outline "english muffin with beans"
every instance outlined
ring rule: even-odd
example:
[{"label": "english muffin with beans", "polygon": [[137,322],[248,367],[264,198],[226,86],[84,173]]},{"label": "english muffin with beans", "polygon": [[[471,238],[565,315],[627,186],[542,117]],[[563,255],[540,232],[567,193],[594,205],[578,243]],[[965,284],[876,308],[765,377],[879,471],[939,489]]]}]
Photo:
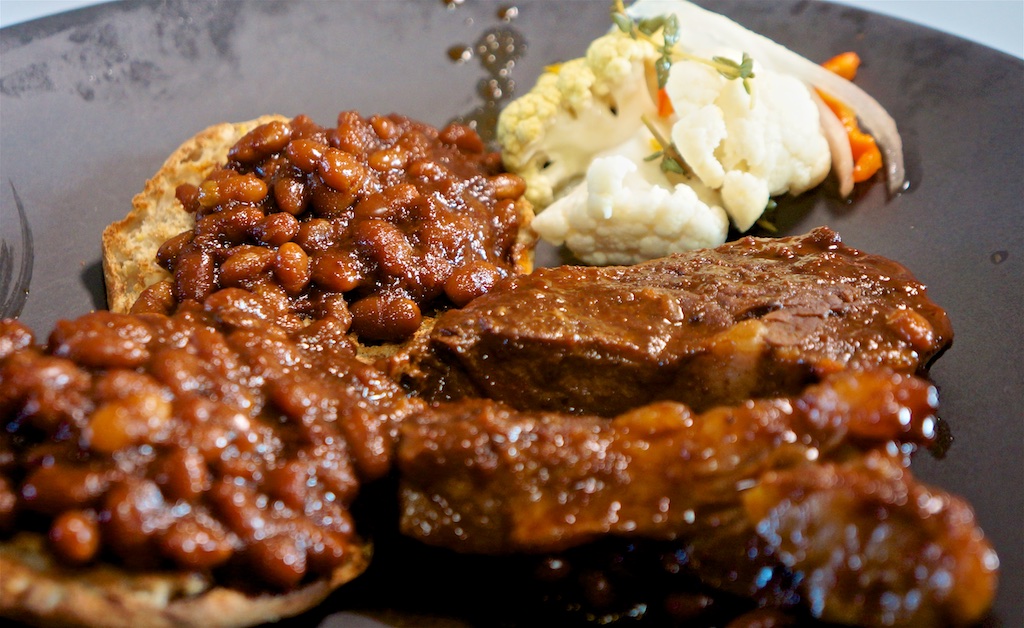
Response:
[{"label": "english muffin with beans", "polygon": [[234,287],[214,292],[201,303],[187,302],[173,314],[121,314],[102,310],[57,323],[44,345],[19,320],[0,320],[0,616],[46,625],[240,626],[267,622],[308,609],[367,568],[371,548],[350,509],[362,485],[388,474],[398,424],[423,404],[357,357],[346,330],[328,318],[290,329],[279,325],[272,309],[258,295]]},{"label": "english muffin with beans", "polygon": [[168,313],[188,301],[199,302],[218,289],[240,288],[257,294],[280,314],[297,322],[331,318],[350,329],[365,359],[387,354],[430,322],[434,312],[466,304],[503,277],[531,271],[534,238],[528,226],[532,217],[522,178],[503,172],[499,154],[489,151],[473,128],[453,123],[440,130],[397,114],[364,116],[350,111],[340,113],[335,126],[321,126],[307,117],[268,116],[244,123],[210,127],[181,146],[134,199],[132,212],[103,233],[104,263],[109,307],[115,311]]}]

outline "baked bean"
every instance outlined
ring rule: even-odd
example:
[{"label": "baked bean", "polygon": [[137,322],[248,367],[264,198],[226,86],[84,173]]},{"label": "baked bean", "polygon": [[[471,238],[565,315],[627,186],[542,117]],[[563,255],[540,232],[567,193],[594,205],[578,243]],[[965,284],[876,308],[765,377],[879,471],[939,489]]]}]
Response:
[{"label": "baked bean", "polygon": [[441,164],[435,161],[427,159],[415,160],[409,165],[408,172],[409,176],[424,183],[432,183],[444,180],[449,174],[448,169]]},{"label": "baked bean", "polygon": [[[312,544],[307,549],[307,561],[310,569],[321,573],[326,566],[340,564],[345,561],[351,549],[346,542],[351,537],[351,532],[338,533],[331,529],[317,528]],[[332,525],[338,525],[338,520],[349,519],[348,513],[339,510],[338,515],[330,519]]]},{"label": "baked bean", "polygon": [[247,174],[236,177],[233,177],[221,183],[219,192],[222,199],[233,200],[245,203],[256,203],[261,201],[267,196],[268,190],[267,184],[261,179],[251,174]]},{"label": "baked bean", "polygon": [[281,286],[273,282],[261,282],[254,287],[253,291],[258,297],[274,315],[273,322],[287,329],[291,329],[291,327],[282,323],[288,313],[292,303],[288,295]]},{"label": "baked bean", "polygon": [[309,257],[299,245],[288,241],[278,249],[274,264],[274,274],[281,286],[291,295],[295,295],[301,292],[309,282],[311,277]]},{"label": "baked bean", "polygon": [[325,144],[306,139],[300,139],[291,142],[287,147],[286,152],[287,157],[296,168],[305,173],[310,173],[318,170],[325,153],[330,147]]},{"label": "baked bean", "polygon": [[175,288],[174,293],[175,299],[179,302],[190,300],[201,302],[213,291],[215,283],[215,268],[212,256],[206,251],[201,250],[187,252],[180,257],[174,270]]},{"label": "baked bean", "polygon": [[360,191],[365,181],[370,176],[367,168],[362,161],[352,154],[336,148],[328,148],[321,159],[318,170],[322,180],[333,189],[340,192],[348,192],[354,195]]},{"label": "baked bean", "polygon": [[289,124],[279,121],[273,121],[259,126],[245,134],[229,151],[228,158],[242,163],[250,163],[255,162],[270,154],[280,151],[287,145],[291,138],[291,128]]},{"label": "baked bean", "polygon": [[407,210],[425,202],[419,191],[414,185],[406,183],[391,186],[377,193],[368,196],[360,201],[354,208],[354,213],[357,218],[378,218],[391,221],[400,220],[404,217]]},{"label": "baked bean", "polygon": [[309,254],[313,254],[329,250],[337,244],[337,235],[331,222],[322,218],[313,218],[301,223],[299,230],[293,241]]},{"label": "baked bean", "polygon": [[212,486],[211,475],[204,459],[197,449],[191,448],[176,447],[158,461],[155,465],[154,480],[171,499],[193,500],[208,490]]},{"label": "baked bean", "polygon": [[181,253],[192,241],[194,236],[192,231],[185,231],[167,240],[158,248],[157,255],[157,262],[165,269],[170,271],[174,268]]},{"label": "baked bean", "polygon": [[321,182],[317,182],[310,186],[310,201],[314,214],[322,219],[328,219],[335,223],[344,226],[352,212],[352,205],[357,199],[358,191],[339,191]]},{"label": "baked bean", "polygon": [[199,188],[196,184],[185,183],[176,187],[175,196],[178,201],[186,212],[191,213],[195,213],[199,208]]},{"label": "baked bean", "polygon": [[466,152],[479,154],[484,152],[486,148],[482,140],[475,130],[468,126],[456,123],[452,123],[440,131],[438,138],[441,142],[452,145]]},{"label": "baked bean", "polygon": [[343,292],[348,292],[358,287],[363,280],[362,265],[349,254],[327,252],[318,254],[315,258],[312,265],[312,280],[319,286],[328,290]]},{"label": "baked bean", "polygon": [[164,396],[166,391],[150,374],[132,369],[110,369],[95,378],[93,386],[93,397],[98,404],[113,400],[124,399],[135,395],[158,396]]},{"label": "baked bean", "polygon": [[229,560],[235,552],[235,539],[214,518],[191,513],[174,521],[160,535],[160,547],[161,553],[186,569],[203,570],[213,569]]},{"label": "baked bean", "polygon": [[925,317],[916,311],[909,309],[896,310],[888,316],[886,323],[899,337],[908,343],[916,350],[923,351],[935,345],[935,330]]},{"label": "baked bean", "polygon": [[415,264],[415,251],[404,233],[392,223],[377,219],[370,219],[356,222],[353,227],[354,237],[369,258],[373,259],[387,273],[393,276],[404,276]]},{"label": "baked bean", "polygon": [[512,199],[506,199],[494,203],[493,223],[496,229],[494,244],[498,250],[508,250],[515,245],[518,238],[518,232],[522,219],[516,201]]},{"label": "baked bean", "polygon": [[352,329],[361,338],[373,341],[394,341],[403,339],[416,331],[422,322],[422,314],[416,302],[406,297],[396,296],[374,295],[361,299],[350,307],[353,318]]},{"label": "baked bean", "polygon": [[321,317],[308,325],[295,334],[295,340],[301,347],[314,352],[333,351],[343,355],[356,356],[356,347],[352,340],[348,337],[347,333],[351,325],[352,317],[345,303],[344,298],[339,295],[332,295],[331,299],[338,304],[328,311],[321,312]]},{"label": "baked bean", "polygon": [[369,120],[371,126],[378,137],[383,140],[389,140],[393,139],[399,135],[401,131],[399,127],[387,117],[379,115],[372,115]]},{"label": "baked bean", "polygon": [[444,290],[446,294],[456,306],[463,307],[474,299],[489,291],[496,281],[501,278],[501,270],[496,266],[484,261],[475,261],[463,265],[455,270],[444,284]]},{"label": "baked bean", "polygon": [[348,452],[334,445],[318,444],[306,452],[315,463],[316,473],[322,489],[326,490],[332,496],[331,501],[338,503],[348,503],[355,498],[358,491],[359,483],[353,462]]},{"label": "baked bean", "polygon": [[131,307],[130,314],[154,313],[159,314],[170,314],[176,305],[173,282],[165,280],[153,284],[144,290],[136,301]]},{"label": "baked bean", "polygon": [[91,505],[107,490],[107,477],[91,468],[78,466],[52,465],[37,468],[28,475],[21,487],[22,502],[30,511],[53,515],[67,510],[83,508]]},{"label": "baked bean", "polygon": [[262,577],[271,584],[285,590],[292,588],[300,582],[307,571],[306,552],[299,544],[299,540],[286,533],[280,533],[263,539],[257,544],[249,545],[246,550],[246,557],[252,569],[259,571]]},{"label": "baked bean", "polygon": [[269,269],[275,261],[276,254],[272,250],[260,247],[245,247],[229,257],[221,264],[219,284],[225,287],[244,287],[258,279],[263,272]]},{"label": "baked bean", "polygon": [[150,480],[134,478],[114,485],[104,498],[103,510],[100,517],[103,540],[130,566],[147,565],[154,562],[150,549],[154,534],[165,529],[172,519],[159,488]]},{"label": "baked bean", "polygon": [[359,116],[356,112],[346,111],[339,114],[335,131],[333,145],[352,154],[367,154],[373,146],[378,145],[378,137],[369,123]]},{"label": "baked bean", "polygon": [[247,329],[264,327],[275,318],[275,313],[262,298],[251,292],[236,288],[225,288],[210,295],[204,303],[204,309],[213,315],[217,321],[221,322],[230,328],[243,328]]},{"label": "baked bean", "polygon": [[499,200],[516,199],[520,197],[525,193],[526,187],[525,181],[519,176],[509,173],[503,173],[489,177],[489,182],[493,187],[494,199]]},{"label": "baked bean", "polygon": [[246,241],[248,237],[256,228],[264,218],[261,208],[243,205],[231,207],[222,211],[206,215],[197,221],[193,232],[196,238],[200,238],[206,241],[213,241],[240,244]]},{"label": "baked bean", "polygon": [[46,431],[53,430],[70,421],[77,425],[92,406],[87,394],[92,382],[90,374],[79,369],[69,360],[25,351],[16,353],[0,364],[0,383],[7,395],[0,398],[4,400],[4,410],[12,417],[18,416],[19,410],[27,414],[27,424]]},{"label": "baked bean", "polygon": [[54,553],[60,560],[73,565],[83,564],[92,560],[96,555],[100,546],[100,531],[94,515],[85,511],[77,510],[70,510],[61,513],[54,521],[49,530],[49,544]]},{"label": "baked bean", "polygon": [[129,368],[143,365],[150,358],[146,344],[151,340],[150,330],[144,323],[128,315],[98,310],[73,321],[58,321],[48,341],[53,354],[60,357],[66,357],[88,366],[110,368]]},{"label": "baked bean", "polygon": [[159,443],[167,439],[171,412],[171,404],[161,396],[156,394],[134,394],[121,399],[110,401],[98,407],[91,417],[83,436],[91,448],[99,452],[110,454],[134,444],[144,441]]},{"label": "baked bean", "polygon": [[351,325],[351,321],[352,317],[346,300],[343,294],[339,293],[323,293],[318,295],[313,303],[315,309],[313,311],[318,320],[313,322],[318,322],[321,320],[332,320],[347,330]]},{"label": "baked bean", "polygon": [[311,118],[303,114],[301,114],[292,119],[291,123],[293,139],[308,139],[322,144],[326,144],[326,129],[315,123]]},{"label": "baked bean", "polygon": [[306,190],[306,186],[304,182],[295,178],[284,178],[275,182],[273,188],[275,201],[280,209],[292,215],[297,216],[305,211],[309,203],[309,197]]},{"label": "baked bean", "polygon": [[297,235],[299,228],[299,221],[289,213],[276,213],[265,217],[256,225],[253,234],[259,241],[271,246],[279,246],[289,241]]},{"label": "baked bean", "polygon": [[381,149],[370,154],[367,159],[368,165],[373,169],[379,172],[384,172],[393,169],[404,169],[411,158],[411,155],[399,147],[392,146],[387,148]]},{"label": "baked bean", "polygon": [[33,331],[18,320],[11,318],[0,318],[0,361],[15,353],[32,345],[35,341]]},{"label": "baked bean", "polygon": [[312,475],[312,468],[294,459],[281,466],[268,470],[265,476],[264,485],[271,497],[281,500],[285,505],[294,510],[303,510],[307,494],[307,485]]}]

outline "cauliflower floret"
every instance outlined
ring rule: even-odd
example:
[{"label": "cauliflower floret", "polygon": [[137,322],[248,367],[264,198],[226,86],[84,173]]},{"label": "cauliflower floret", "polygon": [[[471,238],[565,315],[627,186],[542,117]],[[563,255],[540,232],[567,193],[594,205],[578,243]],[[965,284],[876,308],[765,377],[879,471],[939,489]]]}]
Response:
[{"label": "cauliflower floret", "polygon": [[543,239],[556,245],[565,244],[582,261],[589,264],[631,264],[681,251],[717,246],[725,240],[728,228],[728,218],[721,207],[704,203],[693,188],[683,184],[672,186],[654,185],[640,173],[636,162],[620,154],[594,159],[587,171],[586,179],[536,217],[531,225]]},{"label": "cauliflower floret", "polygon": [[[671,140],[686,163],[703,183],[722,192],[724,207],[739,231],[746,231],[761,216],[770,196],[787,193],[798,194],[819,184],[828,174],[831,164],[831,153],[820,127],[817,107],[806,87],[795,78],[766,70],[756,65],[749,95],[741,81],[728,79],[706,65],[689,61],[673,63],[665,89],[678,117],[671,130]],[[733,51],[719,54],[739,60],[741,53]]]},{"label": "cauliflower floret", "polygon": [[649,42],[633,39],[620,32],[612,32],[592,42],[585,57],[567,62],[542,75],[530,92],[510,103],[499,116],[497,135],[506,167],[523,177],[527,184],[526,196],[539,210],[548,205],[564,189],[584,175],[594,155],[622,143],[638,130],[642,116],[656,113],[656,106],[648,88],[648,67],[659,53]]}]

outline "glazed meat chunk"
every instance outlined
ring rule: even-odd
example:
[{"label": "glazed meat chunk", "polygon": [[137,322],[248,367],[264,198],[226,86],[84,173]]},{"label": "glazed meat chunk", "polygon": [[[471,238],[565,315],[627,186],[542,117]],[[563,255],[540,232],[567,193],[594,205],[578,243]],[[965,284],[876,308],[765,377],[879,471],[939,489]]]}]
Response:
[{"label": "glazed meat chunk", "polygon": [[882,366],[904,373],[919,373],[952,342],[952,329],[945,312],[928,298],[924,287],[899,263],[845,246],[836,233],[821,227],[804,236],[773,239],[746,238],[715,249],[677,255],[630,267],[540,269],[532,275],[511,279],[462,309],[441,315],[432,331],[391,360],[389,370],[408,388],[433,401],[480,397],[497,399],[521,410],[551,410],[612,416],[656,399],[679,401],[699,411],[720,404],[732,404],[748,398],[794,393],[825,375],[844,369],[864,369]]},{"label": "glazed meat chunk", "polygon": [[697,414],[677,403],[659,401],[609,420],[600,417],[518,412],[488,399],[441,403],[403,426],[398,458],[401,481],[402,532],[412,537],[459,551],[492,554],[560,551],[609,537],[675,541],[689,557],[689,565],[707,585],[772,604],[764,574],[788,573],[791,586],[813,616],[829,621],[867,625],[969,623],[983,616],[994,596],[997,560],[965,501],[916,482],[905,465],[905,453],[933,439],[935,390],[922,379],[886,371],[835,374],[794,398],[765,399]]}]

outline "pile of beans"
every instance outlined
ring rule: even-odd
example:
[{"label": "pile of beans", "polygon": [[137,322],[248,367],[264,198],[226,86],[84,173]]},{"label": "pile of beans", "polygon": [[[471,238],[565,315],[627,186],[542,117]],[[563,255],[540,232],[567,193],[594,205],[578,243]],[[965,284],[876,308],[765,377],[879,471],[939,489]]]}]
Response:
[{"label": "pile of beans", "polygon": [[290,331],[275,323],[275,312],[261,297],[230,287],[183,306],[174,315],[94,313],[58,323],[45,347],[36,346],[32,333],[17,320],[0,322],[0,534],[19,529],[48,529],[51,550],[63,562],[77,566],[104,559],[133,568],[176,568],[209,572],[248,588],[286,590],[329,574],[361,549],[349,510],[362,482],[387,473],[398,421],[420,406],[380,373],[356,359],[345,327],[327,318]]},{"label": "pile of beans", "polygon": [[228,162],[197,185],[180,185],[176,197],[197,218],[194,228],[167,241],[160,249],[157,260],[173,274],[173,281],[154,286],[142,295],[133,312],[168,312],[185,301],[200,302],[219,288],[237,287],[255,292],[281,310],[303,319],[333,318],[368,341],[401,341],[419,328],[423,315],[437,308],[464,304],[488,290],[499,279],[518,272],[524,245],[516,241],[523,217],[517,204],[526,187],[521,177],[501,172],[499,155],[487,152],[475,130],[454,123],[441,131],[398,115],[362,117],[353,112],[342,112],[335,128],[320,127],[304,116],[265,124],[248,133],[230,150]]}]

